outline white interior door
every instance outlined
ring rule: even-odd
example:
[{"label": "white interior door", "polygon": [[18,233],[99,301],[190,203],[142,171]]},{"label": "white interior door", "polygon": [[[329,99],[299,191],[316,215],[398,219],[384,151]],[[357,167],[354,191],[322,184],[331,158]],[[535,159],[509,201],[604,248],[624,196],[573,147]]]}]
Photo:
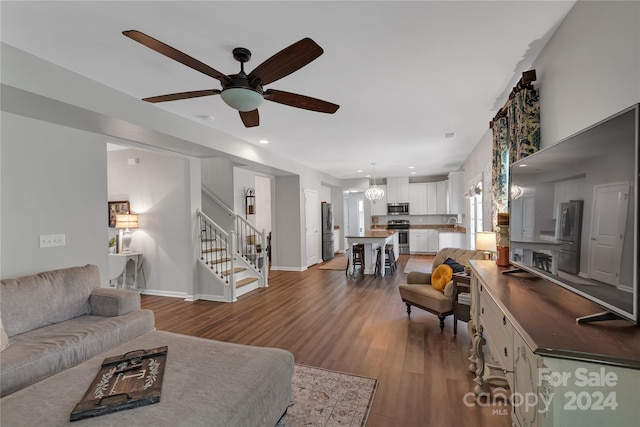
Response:
[{"label": "white interior door", "polygon": [[609,184],[594,186],[594,199],[590,247],[590,275],[592,279],[613,285],[618,285],[621,260],[621,255],[626,226],[629,196],[629,183],[615,183]]},{"label": "white interior door", "polygon": [[318,193],[314,190],[304,190],[305,202],[305,218],[306,240],[306,265],[309,266],[315,265],[318,261],[319,237],[319,214],[320,206],[318,202]]}]

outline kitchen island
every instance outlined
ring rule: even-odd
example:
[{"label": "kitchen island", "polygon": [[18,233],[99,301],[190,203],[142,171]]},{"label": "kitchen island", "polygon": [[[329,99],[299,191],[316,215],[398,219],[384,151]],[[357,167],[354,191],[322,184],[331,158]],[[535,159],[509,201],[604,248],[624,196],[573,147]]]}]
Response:
[{"label": "kitchen island", "polygon": [[[394,230],[383,230],[377,229],[375,230],[367,230],[361,233],[346,236],[349,247],[355,244],[364,244],[365,251],[364,258],[365,267],[363,273],[366,274],[375,274],[375,268],[376,252],[378,247],[393,243],[395,255],[399,254],[398,232]],[[384,257],[381,257],[379,269],[383,277],[385,273],[384,262]]]}]

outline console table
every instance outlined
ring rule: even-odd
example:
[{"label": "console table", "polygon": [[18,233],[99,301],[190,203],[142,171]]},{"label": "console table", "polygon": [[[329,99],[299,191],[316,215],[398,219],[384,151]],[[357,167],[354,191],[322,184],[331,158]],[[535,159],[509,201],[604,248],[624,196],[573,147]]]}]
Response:
[{"label": "console table", "polygon": [[[475,326],[471,356],[472,366],[476,372],[474,393],[479,396],[488,392],[485,357],[489,349],[510,389],[499,391],[510,400],[513,426],[547,427],[552,426],[635,426],[640,416],[640,326],[621,320],[584,324],[577,324],[575,318],[603,310],[599,306],[555,284],[526,273],[511,275],[500,274],[506,269],[497,266],[494,261],[471,261],[471,290],[472,296],[471,317]],[[496,406],[496,410],[504,410],[505,406]]]},{"label": "console table", "polygon": [[[116,288],[120,280],[123,288],[130,286],[133,290],[137,290],[137,286],[138,272],[142,262],[142,253],[138,252],[130,252],[128,253],[109,254],[109,282],[116,280]],[[129,262],[133,262],[133,280],[131,284],[127,286],[126,279],[127,266]]]}]

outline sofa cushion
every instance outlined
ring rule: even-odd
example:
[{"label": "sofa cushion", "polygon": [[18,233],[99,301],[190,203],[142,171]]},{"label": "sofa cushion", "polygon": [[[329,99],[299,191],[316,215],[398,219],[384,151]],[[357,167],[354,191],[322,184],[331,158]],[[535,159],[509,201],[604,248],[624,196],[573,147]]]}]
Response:
[{"label": "sofa cushion", "polygon": [[110,288],[98,288],[93,291],[89,299],[91,310],[91,314],[97,316],[105,316],[110,317],[123,315],[140,308],[141,301],[140,294],[130,290]]},{"label": "sofa cushion", "polygon": [[79,316],[90,314],[89,296],[94,289],[100,286],[100,279],[98,267],[94,265],[87,265],[82,267],[74,267],[44,272],[38,274],[11,279],[2,279],[0,287],[0,308],[6,333],[10,337],[30,331],[37,328],[64,321]]},{"label": "sofa cushion", "polygon": [[443,292],[435,289],[430,285],[412,285],[404,284],[398,287],[402,298],[412,302],[413,303],[438,313],[446,313],[452,311],[452,302],[449,297],[445,296]]},{"label": "sofa cushion", "polygon": [[32,330],[12,337],[11,344],[2,354],[0,361],[0,395],[5,396],[80,363],[102,352],[110,349],[143,334],[154,330],[154,321],[153,312],[149,310],[136,310],[126,315],[115,317],[107,317],[86,315]]}]

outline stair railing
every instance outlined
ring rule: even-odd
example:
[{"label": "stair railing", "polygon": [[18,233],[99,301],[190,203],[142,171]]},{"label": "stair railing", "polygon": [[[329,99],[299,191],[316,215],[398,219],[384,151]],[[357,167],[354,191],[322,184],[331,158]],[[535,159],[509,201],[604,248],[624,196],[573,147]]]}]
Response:
[{"label": "stair railing", "polygon": [[236,299],[235,273],[234,272],[235,266],[234,257],[236,240],[233,231],[228,233],[221,228],[212,220],[203,213],[198,211],[199,226],[200,234],[200,258],[215,274],[219,279],[229,286],[231,291],[232,301]]},{"label": "stair railing", "polygon": [[[232,217],[232,230],[227,232],[220,227],[203,213],[198,213],[215,227],[210,232],[214,234],[218,233],[228,249],[227,256],[232,259],[228,261],[223,260],[223,256],[219,254],[218,264],[224,264],[225,268],[221,269],[221,274],[230,271],[229,276],[235,276],[234,266],[226,263],[234,261],[232,254],[236,254],[243,259],[244,263],[257,274],[261,283],[261,287],[268,287],[268,281],[267,235],[264,230],[260,231],[252,224],[241,215],[237,214],[212,192],[202,184],[202,192],[224,210]],[[233,288],[235,299],[235,284]]]}]

